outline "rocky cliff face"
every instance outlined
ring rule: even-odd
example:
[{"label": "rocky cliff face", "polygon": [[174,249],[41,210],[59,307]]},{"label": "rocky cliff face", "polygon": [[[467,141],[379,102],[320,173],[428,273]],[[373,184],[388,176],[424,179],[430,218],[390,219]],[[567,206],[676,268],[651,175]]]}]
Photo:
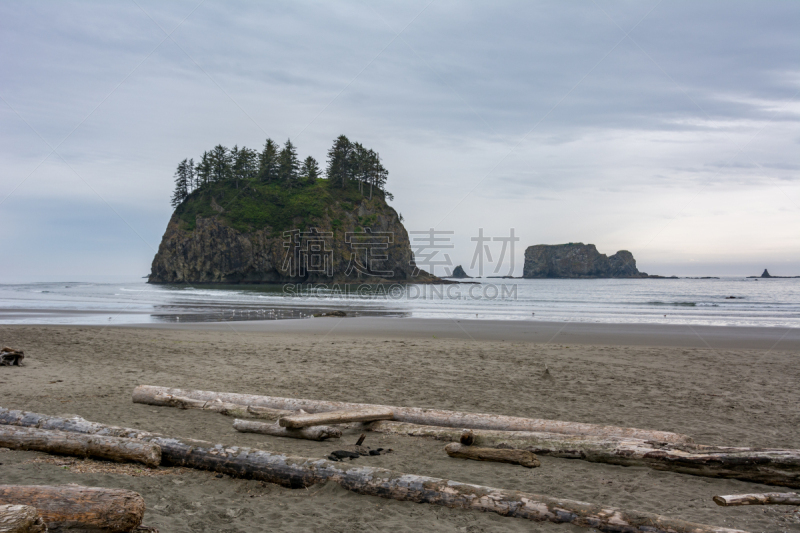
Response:
[{"label": "rocky cliff face", "polygon": [[647,277],[646,273],[641,273],[637,270],[635,260],[629,251],[622,250],[609,257],[599,253],[594,244],[571,243],[559,245],[537,245],[528,247],[525,252],[525,259],[523,271],[523,278],[618,278]]},{"label": "rocky cliff face", "polygon": [[428,282],[438,279],[416,268],[407,233],[394,210],[381,198],[376,197],[371,200],[364,198],[356,205],[348,203],[330,205],[321,217],[310,221],[300,212],[293,229],[276,231],[269,227],[244,231],[233,228],[225,218],[224,208],[211,197],[216,215],[195,216],[193,227],[176,213],[172,216],[152,264],[149,283],[269,283]]}]

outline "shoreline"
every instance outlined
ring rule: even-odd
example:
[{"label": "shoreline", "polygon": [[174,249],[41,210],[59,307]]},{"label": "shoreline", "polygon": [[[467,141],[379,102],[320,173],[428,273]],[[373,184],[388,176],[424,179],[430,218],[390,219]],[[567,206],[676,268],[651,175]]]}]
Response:
[{"label": "shoreline", "polygon": [[[787,327],[731,326],[565,322],[552,322],[472,319],[467,320],[379,317],[319,317],[311,319],[259,320],[211,322],[127,324],[112,327],[186,331],[220,331],[295,335],[397,338],[435,338],[499,342],[522,342],[536,344],[566,344],[620,346],[645,346],[695,348],[800,351],[800,328]],[[85,326],[100,328],[113,326]]]}]

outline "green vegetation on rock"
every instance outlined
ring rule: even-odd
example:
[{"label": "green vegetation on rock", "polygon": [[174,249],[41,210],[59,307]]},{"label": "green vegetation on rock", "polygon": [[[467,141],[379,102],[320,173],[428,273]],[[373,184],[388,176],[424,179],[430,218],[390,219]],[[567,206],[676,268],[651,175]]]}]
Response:
[{"label": "green vegetation on rock", "polygon": [[[220,145],[203,154],[196,166],[193,159],[185,159],[179,164],[175,174],[175,189],[171,200],[183,229],[193,232],[198,217],[220,216],[229,226],[243,233],[266,229],[272,235],[291,228],[311,226],[325,218],[332,219],[331,226],[335,229],[342,226],[342,212],[354,211],[365,197],[372,198],[374,194],[384,200],[393,198],[384,188],[388,175],[377,153],[342,135],[337,138],[327,154],[326,180],[321,178],[318,162],[310,155],[300,162],[295,146],[288,139],[282,148],[269,138],[260,153],[246,147],[229,149]],[[359,218],[360,227],[368,227],[375,222],[374,217]]]},{"label": "green vegetation on rock", "polygon": [[[297,227],[309,227],[321,222],[323,218],[330,217],[332,228],[342,227],[341,213],[353,210],[364,198],[356,182],[349,182],[345,188],[329,187],[326,180],[321,180],[294,188],[287,188],[278,183],[265,183],[254,180],[249,182],[236,184],[230,181],[204,184],[190,194],[176,209],[175,214],[181,221],[183,229],[193,231],[198,217],[210,217],[218,215],[231,227],[243,233],[269,228],[271,234],[280,235],[283,231]],[[365,216],[362,225],[368,225],[375,220]],[[377,191],[377,196],[383,199],[383,191]]]}]

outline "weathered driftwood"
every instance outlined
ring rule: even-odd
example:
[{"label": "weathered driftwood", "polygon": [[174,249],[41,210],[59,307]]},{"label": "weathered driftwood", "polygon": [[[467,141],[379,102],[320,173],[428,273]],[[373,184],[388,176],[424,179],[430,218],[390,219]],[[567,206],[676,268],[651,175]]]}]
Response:
[{"label": "weathered driftwood", "polygon": [[64,431],[50,430],[28,427],[0,426],[0,447],[4,447],[21,450],[30,450],[56,454],[84,457],[94,457],[124,462],[124,461],[137,462],[150,466],[159,466],[161,458],[161,450],[157,445],[132,439],[113,437],[81,435]]},{"label": "weathered driftwood", "polygon": [[0,505],[0,533],[46,533],[48,529],[38,512],[36,508],[26,505]]},{"label": "weathered driftwood", "polygon": [[719,495],[713,497],[714,502],[721,506],[763,505],[777,504],[778,505],[789,505],[800,506],[800,494],[795,492],[783,493],[771,492],[773,493],[760,493],[727,495]]},{"label": "weathered driftwood", "polygon": [[24,352],[20,350],[16,350],[8,347],[4,347],[0,349],[0,366],[20,366],[21,362],[24,358]]},{"label": "weathered driftwood", "polygon": [[519,465],[530,468],[539,467],[540,463],[535,454],[529,451],[525,450],[502,448],[484,448],[473,446],[465,446],[458,443],[451,443],[444,447],[449,456],[457,458],[508,463]]},{"label": "weathered driftwood", "polygon": [[165,394],[158,394],[151,404],[156,405],[180,408],[181,409],[192,409],[205,410],[220,413],[224,415],[240,418],[257,418],[275,420],[283,416],[287,416],[297,414],[297,411],[293,411],[246,405],[224,402],[220,400],[204,401],[175,395]]},{"label": "weathered driftwood", "polygon": [[158,405],[156,396],[160,394],[175,395],[199,400],[210,401],[217,400],[242,405],[266,407],[274,409],[295,410],[302,409],[310,413],[359,409],[367,407],[382,407],[390,409],[394,414],[394,420],[417,424],[448,427],[511,431],[540,431],[567,434],[582,435],[615,436],[676,443],[691,442],[691,437],[670,432],[572,422],[524,418],[490,414],[482,414],[407,407],[378,406],[371,404],[366,404],[274,397],[243,394],[169,388],[143,385],[139,385],[133,392],[133,401],[137,403],[153,404]]},{"label": "weathered driftwood", "polygon": [[[800,450],[778,450],[753,448],[717,447],[692,444],[672,445],[641,440],[612,437],[570,436],[552,433],[472,430],[473,445],[492,448],[505,447],[527,450],[537,454],[627,466],[645,466],[655,469],[708,477],[729,478],[780,486],[800,487]],[[369,426],[370,430],[382,433],[426,437],[453,442],[460,442],[463,434],[462,430],[378,420]]]},{"label": "weathered driftwood", "polygon": [[235,419],[233,425],[234,429],[240,432],[245,432],[262,434],[280,437],[303,439],[321,441],[330,438],[340,438],[342,433],[340,429],[328,426],[318,426],[295,429],[282,427],[277,423],[266,423],[247,420]]},{"label": "weathered driftwood", "polygon": [[316,459],[289,456],[248,448],[231,447],[200,441],[174,439],[129,428],[120,428],[87,421],[79,417],[63,418],[0,408],[0,424],[30,425],[91,434],[99,434],[137,438],[159,444],[162,449],[162,461],[170,464],[215,471],[241,477],[257,479],[295,488],[299,488],[330,480],[353,492],[392,499],[493,512],[506,516],[558,523],[567,523],[609,532],[688,533],[742,533],[737,530],[696,524],[649,513],[623,511],[615,508],[527,493],[468,484],[443,479],[406,474],[384,469]]},{"label": "weathered driftwood", "polygon": [[49,529],[122,532],[130,531],[140,526],[145,510],[145,502],[140,494],[128,490],[77,486],[73,485],[58,486],[20,485],[0,485],[0,503],[29,505],[36,508]]},{"label": "weathered driftwood", "polygon": [[370,407],[361,409],[332,411],[319,413],[294,414],[289,416],[281,417],[278,422],[280,426],[295,429],[328,424],[340,424],[354,422],[370,422],[380,420],[391,420],[393,417],[392,409],[380,407]]}]

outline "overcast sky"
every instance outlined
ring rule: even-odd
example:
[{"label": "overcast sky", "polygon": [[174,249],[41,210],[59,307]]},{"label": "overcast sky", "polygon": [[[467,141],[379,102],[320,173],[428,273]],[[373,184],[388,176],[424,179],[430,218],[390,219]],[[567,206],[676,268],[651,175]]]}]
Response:
[{"label": "overcast sky", "polygon": [[628,248],[643,271],[669,275],[758,274],[767,266],[773,274],[800,274],[800,2],[455,2],[451,1],[327,3],[137,2],[5,2],[0,5],[0,232],[0,281],[139,279],[147,273],[169,218],[173,172],[178,162],[219,144],[261,148],[266,138],[293,139],[301,156],[312,155],[322,162],[333,139],[343,133],[380,153],[390,173],[388,186],[409,230],[455,230],[452,260],[469,268],[478,227],[488,236],[507,236],[511,227],[520,238],[515,251],[518,276],[525,246],[571,242],[594,243],[603,254]]}]

